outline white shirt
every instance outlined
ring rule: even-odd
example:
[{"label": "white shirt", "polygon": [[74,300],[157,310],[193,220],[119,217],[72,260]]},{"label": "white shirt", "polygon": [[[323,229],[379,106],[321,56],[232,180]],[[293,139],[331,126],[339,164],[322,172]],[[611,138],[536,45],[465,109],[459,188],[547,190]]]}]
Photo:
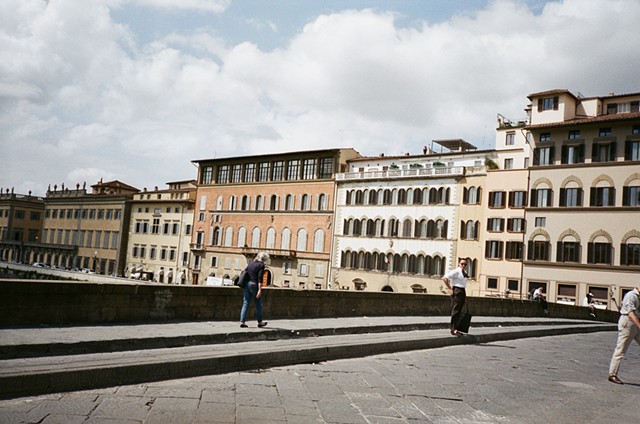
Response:
[{"label": "white shirt", "polygon": [[620,309],[620,315],[628,315],[632,311],[640,317],[639,311],[640,305],[640,294],[637,289],[632,289],[634,290],[628,292],[624,297]]},{"label": "white shirt", "polygon": [[452,287],[466,288],[466,277],[464,277],[462,270],[459,266],[457,268],[448,272],[444,276],[449,282]]}]

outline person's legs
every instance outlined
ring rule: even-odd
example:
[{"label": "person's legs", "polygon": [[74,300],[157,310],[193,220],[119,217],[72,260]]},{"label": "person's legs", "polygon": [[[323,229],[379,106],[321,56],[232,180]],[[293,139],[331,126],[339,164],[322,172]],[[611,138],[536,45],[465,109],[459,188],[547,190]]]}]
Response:
[{"label": "person's legs", "polygon": [[255,298],[255,300],[257,319],[258,323],[262,323],[263,319],[262,312],[262,299],[260,298]]},{"label": "person's legs", "polygon": [[611,376],[617,376],[621,362],[632,340],[638,338],[638,330],[628,316],[621,314],[618,326],[619,331],[618,335],[617,344],[612,357],[610,365],[609,374]]},{"label": "person's legs", "polygon": [[454,287],[452,296],[451,301],[451,332],[454,333],[457,329],[457,325],[459,321],[461,312],[466,299],[466,294],[465,290],[460,288]]},{"label": "person's legs", "polygon": [[242,324],[245,324],[249,305],[252,298],[253,297],[250,289],[248,285],[246,286],[244,290],[243,295],[243,304],[241,312],[240,320]]}]

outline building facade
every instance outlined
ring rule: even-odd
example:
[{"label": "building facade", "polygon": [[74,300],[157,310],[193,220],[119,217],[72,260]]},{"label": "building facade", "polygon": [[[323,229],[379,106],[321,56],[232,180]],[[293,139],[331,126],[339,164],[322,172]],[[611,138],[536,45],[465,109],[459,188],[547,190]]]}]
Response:
[{"label": "building facade", "polygon": [[346,170],[346,162],[359,154],[352,149],[327,149],[321,150],[194,161],[199,168],[193,233],[191,251],[193,255],[191,266],[194,284],[205,284],[207,277],[234,278],[260,250],[270,253],[274,285],[303,289],[327,289],[334,209],[335,174]]},{"label": "building facade", "polygon": [[189,284],[192,280],[188,267],[190,258],[190,245],[194,215],[194,209],[196,190],[196,180],[167,183],[168,188],[160,190],[156,187],[150,192],[146,188],[141,192],[134,194],[131,203],[131,216],[129,230],[125,276],[130,278],[150,280],[170,284]]},{"label": "building facade", "polygon": [[119,276],[124,274],[131,198],[139,190],[119,181],[101,182],[91,186],[92,190],[89,194],[84,186],[76,185],[75,189],[54,186],[53,190],[48,189],[45,200],[44,222],[41,242],[38,250],[31,253],[32,261],[67,269],[86,269],[102,274]]},{"label": "building facade", "polygon": [[25,263],[29,261],[29,253],[38,246],[41,235],[44,217],[44,199],[39,197],[14,193],[12,189],[4,192],[0,191],[0,259],[4,261]]},{"label": "building facade", "polygon": [[[472,228],[467,238],[466,223],[477,221],[481,209],[478,197],[485,180],[487,164],[495,159],[495,151],[480,151],[462,140],[443,140],[436,142],[447,149],[438,153],[425,147],[422,155],[387,156],[357,158],[350,161],[348,172],[339,174],[337,188],[333,264],[331,278],[334,284],[342,289],[380,291],[441,293],[445,292],[441,277],[451,268],[457,266],[458,257],[468,258],[471,280],[475,281],[480,272],[482,250],[479,248],[477,226]],[[469,290],[478,292],[477,284],[472,283]]]},{"label": "building facade", "polygon": [[551,90],[530,95],[530,124],[526,127],[529,132],[533,153],[529,179],[529,205],[526,211],[527,228],[525,237],[527,252],[524,262],[524,277],[528,290],[542,285],[551,301],[580,305],[587,292],[591,292],[602,307],[613,308],[626,292],[637,286],[640,267],[640,93],[587,98],[575,95],[567,90]]}]

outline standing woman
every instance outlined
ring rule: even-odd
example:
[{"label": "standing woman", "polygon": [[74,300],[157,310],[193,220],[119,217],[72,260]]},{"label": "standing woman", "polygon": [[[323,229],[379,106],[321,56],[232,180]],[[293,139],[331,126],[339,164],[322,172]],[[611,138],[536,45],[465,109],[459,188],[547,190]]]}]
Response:
[{"label": "standing woman", "polygon": [[267,321],[263,321],[262,312],[262,301],[261,297],[262,293],[262,284],[258,284],[262,281],[265,270],[265,265],[270,262],[269,254],[265,252],[260,252],[252,262],[247,267],[247,271],[249,275],[249,281],[244,288],[243,303],[241,314],[241,323],[240,327],[247,328],[246,319],[249,305],[252,299],[255,302],[258,327],[263,327],[267,325]]},{"label": "standing woman", "polygon": [[459,258],[459,265],[457,268],[446,273],[442,279],[450,292],[451,298],[451,334],[457,336],[462,335],[462,332],[458,331],[457,326],[461,316],[462,309],[466,301],[466,284],[467,274],[465,270],[467,262],[465,258]]}]

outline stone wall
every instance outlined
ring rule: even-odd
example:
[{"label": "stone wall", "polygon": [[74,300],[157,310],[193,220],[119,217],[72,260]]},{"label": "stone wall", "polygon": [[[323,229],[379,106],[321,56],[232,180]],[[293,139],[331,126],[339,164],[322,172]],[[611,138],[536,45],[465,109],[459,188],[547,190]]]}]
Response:
[{"label": "stone wall", "polygon": [[[19,326],[82,324],[95,324],[205,320],[238,321],[242,302],[242,291],[235,287],[182,286],[155,284],[123,283],[102,283],[5,279],[0,281],[0,327]],[[440,316],[449,314],[449,297],[444,295],[315,290],[302,291],[292,289],[264,288],[264,316],[266,320],[281,319],[309,319],[319,317],[383,316]],[[505,299],[469,297],[470,312],[478,316],[513,316],[528,317],[545,316],[542,308],[535,302]],[[549,304],[550,317],[588,319],[588,308],[554,304]],[[598,319],[613,322],[617,321],[617,313],[610,311],[598,311]],[[255,309],[252,304],[249,318],[253,319]]]}]

